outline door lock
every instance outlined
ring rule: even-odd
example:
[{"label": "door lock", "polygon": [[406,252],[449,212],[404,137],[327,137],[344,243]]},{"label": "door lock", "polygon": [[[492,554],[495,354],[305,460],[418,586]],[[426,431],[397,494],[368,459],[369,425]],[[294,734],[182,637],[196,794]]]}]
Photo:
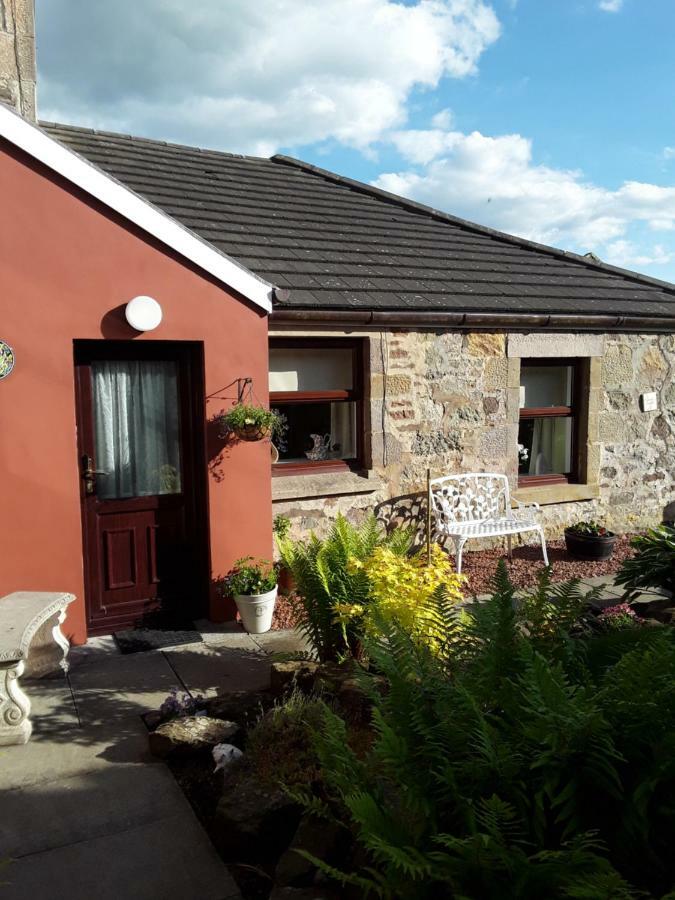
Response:
[{"label": "door lock", "polygon": [[93,467],[93,458],[86,454],[85,453],[82,458],[83,472],[82,476],[84,481],[85,489],[85,494],[90,495],[95,494],[96,482],[96,476],[99,474],[107,474],[102,470],[95,470]]}]

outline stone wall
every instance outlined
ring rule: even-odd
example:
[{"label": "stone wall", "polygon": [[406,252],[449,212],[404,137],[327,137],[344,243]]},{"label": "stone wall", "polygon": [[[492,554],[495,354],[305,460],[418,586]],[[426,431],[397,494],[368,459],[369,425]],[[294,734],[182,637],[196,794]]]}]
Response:
[{"label": "stone wall", "polygon": [[9,105],[31,121],[36,122],[36,64],[34,10],[34,0],[0,0],[0,101]]},{"label": "stone wall", "polygon": [[[675,335],[569,335],[394,331],[365,333],[370,364],[366,402],[369,478],[348,475],[301,476],[274,478],[274,512],[290,515],[296,534],[323,528],[340,511],[354,520],[373,508],[386,522],[416,522],[422,539],[425,510],[424,490],[427,466],[434,476],[473,471],[490,471],[508,474],[517,497],[542,503],[542,516],[549,537],[560,536],[563,526],[581,518],[597,518],[620,532],[660,522],[668,504],[675,502]],[[517,490],[517,446],[520,357],[577,355],[588,360],[582,415],[583,485]],[[642,412],[639,400],[644,391],[657,391],[660,408],[655,412]]]}]

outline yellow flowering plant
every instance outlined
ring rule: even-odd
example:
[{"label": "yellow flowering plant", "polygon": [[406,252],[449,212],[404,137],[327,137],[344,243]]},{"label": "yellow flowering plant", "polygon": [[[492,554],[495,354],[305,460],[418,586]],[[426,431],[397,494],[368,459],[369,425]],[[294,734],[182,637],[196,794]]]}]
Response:
[{"label": "yellow flowering plant", "polygon": [[436,620],[431,602],[434,593],[442,588],[449,602],[458,602],[462,600],[461,588],[465,578],[456,573],[447,555],[438,545],[434,544],[431,549],[431,560],[427,562],[426,555],[422,553],[411,556],[399,556],[386,546],[377,547],[367,559],[361,560],[354,558],[350,560],[348,569],[353,573],[360,572],[366,575],[370,588],[369,593],[370,601],[367,605],[344,603],[335,606],[336,614],[341,622],[356,621],[366,634],[377,632],[378,622],[393,620],[414,637],[420,638],[433,648],[443,636],[436,634]]}]

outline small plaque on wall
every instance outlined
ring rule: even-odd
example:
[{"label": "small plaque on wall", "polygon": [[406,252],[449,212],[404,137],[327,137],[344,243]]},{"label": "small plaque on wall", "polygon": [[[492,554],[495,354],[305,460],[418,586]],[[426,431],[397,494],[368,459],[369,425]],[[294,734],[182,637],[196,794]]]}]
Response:
[{"label": "small plaque on wall", "polygon": [[644,412],[651,411],[656,411],[658,408],[658,398],[656,392],[650,392],[641,394],[641,407]]},{"label": "small plaque on wall", "polygon": [[12,371],[14,367],[15,361],[14,351],[12,349],[5,341],[0,340],[0,380],[6,378]]}]

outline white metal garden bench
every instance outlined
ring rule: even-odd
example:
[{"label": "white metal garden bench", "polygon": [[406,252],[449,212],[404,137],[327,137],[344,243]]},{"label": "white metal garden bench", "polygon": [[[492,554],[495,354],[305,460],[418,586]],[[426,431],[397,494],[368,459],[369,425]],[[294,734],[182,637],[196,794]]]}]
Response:
[{"label": "white metal garden bench", "polygon": [[0,745],[24,744],[29,740],[32,730],[32,724],[29,717],[31,708],[30,700],[19,687],[18,679],[24,672],[27,676],[40,677],[59,669],[59,665],[66,673],[68,669],[67,656],[70,644],[59,628],[65,618],[67,606],[76,598],[70,593],[26,592],[20,591],[0,598]]},{"label": "white metal garden bench", "polygon": [[461,475],[451,475],[430,480],[428,501],[433,512],[436,539],[451,538],[455,545],[457,573],[461,572],[463,547],[467,540],[472,539],[507,536],[509,559],[512,552],[512,535],[533,531],[539,533],[544,563],[548,566],[548,558],[543,528],[538,519],[539,504],[535,503],[527,504],[515,500],[516,508],[512,508],[508,480],[504,475],[488,473],[469,473]]}]

